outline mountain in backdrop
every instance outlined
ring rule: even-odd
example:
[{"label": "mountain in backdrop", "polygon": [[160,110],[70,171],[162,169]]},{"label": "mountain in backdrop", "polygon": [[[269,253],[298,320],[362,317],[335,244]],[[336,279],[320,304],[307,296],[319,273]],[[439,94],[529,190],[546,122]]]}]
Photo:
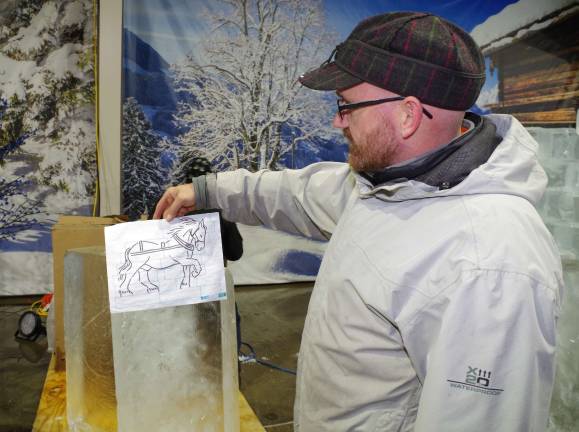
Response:
[{"label": "mountain in backdrop", "polygon": [[123,32],[123,100],[132,97],[136,99],[156,132],[162,135],[175,136],[180,132],[173,122],[173,117],[177,107],[177,98],[173,89],[171,76],[169,68],[170,66],[156,50],[132,32],[124,27]]}]

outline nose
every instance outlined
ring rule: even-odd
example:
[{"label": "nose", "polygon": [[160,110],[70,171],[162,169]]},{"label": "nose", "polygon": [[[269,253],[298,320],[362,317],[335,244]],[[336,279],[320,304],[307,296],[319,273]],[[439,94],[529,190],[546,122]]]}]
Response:
[{"label": "nose", "polygon": [[341,117],[337,111],[333,119],[332,126],[335,128],[343,129],[347,127],[348,123],[347,122],[347,115]]}]

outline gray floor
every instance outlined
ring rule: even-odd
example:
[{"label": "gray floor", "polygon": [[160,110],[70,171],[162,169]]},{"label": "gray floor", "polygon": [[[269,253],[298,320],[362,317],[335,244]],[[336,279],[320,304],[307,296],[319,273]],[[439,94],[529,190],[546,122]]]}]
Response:
[{"label": "gray floor", "polygon": [[11,432],[30,431],[34,418],[50,357],[46,351],[47,344],[45,337],[41,337],[35,343],[29,342],[17,342],[14,336],[20,315],[36,298],[10,298],[0,300],[0,331],[0,432]]},{"label": "gray floor", "polygon": [[[302,328],[312,287],[311,282],[281,285],[261,286],[248,286],[236,288],[236,297],[241,319],[242,340],[252,346],[259,358],[284,368],[295,370]],[[0,298],[0,432],[18,432],[31,430],[50,357],[46,351],[46,339],[42,337],[35,343],[18,343],[14,337],[20,315],[36,298]],[[295,376],[252,362],[241,365],[241,390],[268,432],[288,432],[293,430],[292,421],[293,400],[295,393]]]}]

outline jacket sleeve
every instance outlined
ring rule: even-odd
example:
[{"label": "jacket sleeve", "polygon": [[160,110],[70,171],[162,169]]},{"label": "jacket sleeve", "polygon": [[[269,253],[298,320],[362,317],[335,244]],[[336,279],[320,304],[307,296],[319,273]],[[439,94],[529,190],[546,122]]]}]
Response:
[{"label": "jacket sleeve", "polygon": [[205,206],[212,208],[221,208],[225,219],[249,225],[259,225],[319,240],[328,240],[336,225],[338,220],[354,190],[355,181],[347,164],[328,162],[322,162],[297,170],[270,171],[265,170],[250,174],[246,169],[220,173],[206,178],[206,195]]},{"label": "jacket sleeve", "polygon": [[449,287],[415,317],[406,340],[408,351],[423,385],[415,431],[500,431],[546,431],[555,370],[556,320],[559,313],[559,297],[556,291],[523,274],[490,270],[474,270],[462,275],[453,287]]}]

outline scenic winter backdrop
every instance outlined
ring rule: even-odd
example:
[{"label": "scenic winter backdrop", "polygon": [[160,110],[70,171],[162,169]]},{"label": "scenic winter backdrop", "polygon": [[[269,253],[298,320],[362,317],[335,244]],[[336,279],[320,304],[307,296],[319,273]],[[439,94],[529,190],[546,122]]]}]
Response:
[{"label": "scenic winter backdrop", "polygon": [[94,104],[93,22],[93,2],[89,0],[66,0],[52,1],[32,0],[0,1],[0,265],[3,277],[0,281],[0,294],[20,294],[46,292],[51,289],[52,264],[49,255],[51,251],[50,228],[60,214],[91,214],[96,175]]},{"label": "scenic winter backdrop", "polygon": [[[343,143],[336,145],[338,135],[329,127],[335,98],[303,89],[296,79],[306,70],[318,65],[328,56],[336,42],[336,37],[328,31],[321,2],[302,0],[278,2],[260,0],[253,2],[214,1],[210,10],[202,1],[198,10],[211,30],[198,44],[191,45],[183,58],[169,66],[158,52],[126,27],[124,37],[125,102],[124,109],[124,156],[138,145],[149,148],[140,155],[144,167],[152,158],[157,165],[161,161],[161,171],[140,176],[139,184],[134,184],[133,170],[134,156],[123,157],[123,171],[130,184],[123,189],[124,209],[132,218],[149,209],[152,201],[166,184],[187,181],[186,174],[193,158],[207,158],[215,171],[243,168],[253,171],[266,168],[302,167],[316,160],[332,159],[345,160],[346,148]],[[127,134],[127,129],[138,132],[134,125],[140,121],[143,113],[151,121],[143,136]],[[127,15],[145,13],[142,2],[126,2],[125,9]],[[156,182],[159,175],[164,175],[165,182]]]},{"label": "scenic winter backdrop", "polygon": [[[343,40],[362,18],[389,10],[411,9],[433,11],[458,21],[468,30],[512,1],[502,1],[492,6],[477,1],[478,10],[463,1],[429,5],[424,2],[361,1],[353,3],[340,0],[239,0],[194,1],[177,1],[169,3],[157,0],[125,0],[123,15],[123,58],[124,94],[122,172],[122,211],[134,219],[153,212],[156,200],[168,185],[188,182],[190,166],[195,158],[207,158],[215,172],[240,168],[255,171],[262,169],[300,168],[321,160],[344,161],[347,157],[347,145],[340,132],[331,127],[336,98],[334,92],[318,92],[302,87],[297,80],[301,74],[327,60],[334,47]],[[240,225],[246,251],[241,261],[231,265],[235,283],[271,283],[315,278],[324,249],[324,244],[289,237],[269,231]],[[496,99],[496,77],[490,79],[481,99],[489,103]]]}]

